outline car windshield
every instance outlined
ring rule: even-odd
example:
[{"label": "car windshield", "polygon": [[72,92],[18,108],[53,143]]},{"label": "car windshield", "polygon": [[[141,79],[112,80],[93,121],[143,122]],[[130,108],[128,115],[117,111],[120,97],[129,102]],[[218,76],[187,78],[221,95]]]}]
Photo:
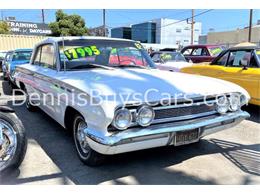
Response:
[{"label": "car windshield", "polygon": [[224,48],[222,47],[212,47],[208,48],[211,55],[213,56],[217,56],[222,52]]},{"label": "car windshield", "polygon": [[184,55],[178,52],[170,52],[168,53],[162,53],[160,56],[160,57],[164,62],[173,61],[175,62],[184,61],[186,62],[186,60],[184,56],[182,56]]},{"label": "car windshield", "polygon": [[32,51],[18,51],[14,53],[12,59],[12,61],[29,61],[31,57],[32,53]]},{"label": "car windshield", "polygon": [[259,60],[260,60],[260,49],[257,49],[256,52],[256,54]]},{"label": "car windshield", "polygon": [[78,70],[97,67],[115,67],[122,68],[127,67],[138,68],[142,68],[155,67],[150,57],[141,44],[137,42],[116,40],[82,39],[78,39],[76,40],[67,40],[59,42],[59,48],[61,69],[64,70],[64,66],[66,66],[66,70]]}]

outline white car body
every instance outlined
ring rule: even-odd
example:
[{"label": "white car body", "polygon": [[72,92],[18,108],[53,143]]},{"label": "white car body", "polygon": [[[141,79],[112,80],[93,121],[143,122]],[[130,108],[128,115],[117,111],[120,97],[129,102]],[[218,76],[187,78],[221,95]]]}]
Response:
[{"label": "white car body", "polygon": [[[58,106],[56,101],[54,106],[47,105],[39,107],[64,127],[66,127],[66,110],[71,107],[79,112],[84,118],[88,126],[85,130],[86,139],[92,149],[102,154],[113,154],[169,145],[174,145],[174,137],[177,132],[197,128],[201,129],[199,138],[211,133],[226,129],[237,124],[250,115],[242,110],[233,113],[231,112],[224,115],[218,115],[209,119],[195,120],[191,116],[182,122],[169,121],[165,123],[159,123],[146,127],[131,127],[123,131],[111,132],[108,130],[114,118],[115,110],[120,107],[125,106],[126,102],[117,95],[122,93],[128,95],[127,105],[132,105],[136,103],[135,99],[131,94],[138,93],[143,94],[150,88],[154,89],[148,97],[148,102],[158,102],[163,98],[162,93],[167,92],[173,97],[177,94],[183,93],[194,99],[199,98],[205,95],[212,96],[234,92],[243,94],[249,100],[249,95],[245,90],[237,85],[225,81],[207,77],[163,71],[155,69],[139,69],[129,68],[121,69],[115,68],[107,69],[91,69],[79,71],[59,71],[60,63],[57,64],[57,70],[50,69],[39,66],[32,65],[32,61],[30,64],[23,65],[17,68],[14,75],[17,86],[24,85],[28,93],[36,92],[42,94],[50,92],[57,95],[62,92],[71,96],[71,92],[88,94],[89,100],[96,98],[91,96],[91,90],[99,89],[102,92],[101,97],[117,96],[115,101],[106,100],[100,105],[95,106],[90,104],[83,106],[73,105],[71,100],[67,105],[64,101]],[[57,42],[63,40],[58,38],[56,39],[49,39],[37,45],[36,48],[43,44],[50,43],[57,47]],[[92,37],[84,37],[84,39],[95,39]],[[109,38],[96,38],[99,39],[107,39]],[[225,121],[231,121],[226,124]],[[187,119],[193,119],[193,123],[192,121]],[[116,39],[110,39],[116,41]]]},{"label": "white car body", "polygon": [[155,63],[157,68],[161,70],[164,70],[176,72],[180,72],[181,69],[185,67],[191,66],[192,64],[192,63],[181,61],[175,61],[177,62],[171,61],[167,61],[169,62],[161,63]]}]

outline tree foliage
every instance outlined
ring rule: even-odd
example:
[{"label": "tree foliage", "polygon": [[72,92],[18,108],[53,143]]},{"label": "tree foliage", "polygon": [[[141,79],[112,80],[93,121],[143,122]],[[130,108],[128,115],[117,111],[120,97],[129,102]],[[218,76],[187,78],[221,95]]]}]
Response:
[{"label": "tree foliage", "polygon": [[10,33],[10,29],[7,23],[3,21],[0,21],[0,34],[9,34]]},{"label": "tree foliage", "polygon": [[58,10],[56,13],[56,21],[49,24],[49,28],[50,28],[52,32],[52,36],[78,36],[87,35],[88,33],[88,29],[86,28],[84,19],[80,16],[75,14],[71,15],[69,15],[65,13],[61,10]]}]

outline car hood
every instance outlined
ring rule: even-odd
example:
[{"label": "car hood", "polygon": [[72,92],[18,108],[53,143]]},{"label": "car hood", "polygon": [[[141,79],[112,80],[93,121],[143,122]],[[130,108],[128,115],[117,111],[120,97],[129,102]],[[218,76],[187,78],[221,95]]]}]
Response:
[{"label": "car hood", "polygon": [[95,69],[84,71],[73,71],[61,72],[57,79],[61,80],[66,83],[75,87],[88,94],[93,94],[94,89],[99,95],[108,99],[112,98],[119,104],[136,102],[135,94],[139,94],[137,98],[141,101],[147,101],[151,102],[155,101],[159,101],[164,98],[166,98],[165,93],[166,93],[174,98],[185,95],[190,98],[199,97],[206,95],[214,95],[233,92],[240,92],[249,97],[247,92],[242,88],[235,84],[225,81],[213,78],[182,73],[177,73],[155,69],[142,69],[132,68],[116,69],[117,68],[109,70]]}]

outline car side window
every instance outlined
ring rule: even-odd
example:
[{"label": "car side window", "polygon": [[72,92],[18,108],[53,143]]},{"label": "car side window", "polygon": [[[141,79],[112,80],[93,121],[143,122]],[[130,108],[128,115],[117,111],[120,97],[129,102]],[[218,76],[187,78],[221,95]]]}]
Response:
[{"label": "car side window", "polygon": [[43,66],[45,68],[55,69],[56,68],[55,59],[54,46],[51,44],[45,44],[47,45],[43,45],[38,48],[33,64],[40,65],[38,66]]},{"label": "car side window", "polygon": [[190,48],[188,48],[183,51],[183,55],[191,55],[192,49]]},{"label": "car side window", "polygon": [[153,61],[155,62],[159,62],[160,60],[160,54],[159,53],[155,53],[152,58]]},{"label": "car side window", "polygon": [[206,49],[202,48],[195,48],[192,52],[192,56],[207,56],[207,52]]},{"label": "car side window", "polygon": [[36,56],[35,56],[33,64],[38,65],[40,65],[41,49],[43,47],[39,47],[36,52]]},{"label": "car side window", "polygon": [[229,55],[229,52],[226,52],[223,56],[218,59],[213,65],[219,65],[223,66],[226,65],[227,60]]},{"label": "car side window", "polygon": [[251,51],[231,51],[230,54],[227,65],[231,67],[242,67],[243,65],[241,63],[242,60],[246,60],[249,64],[252,54],[251,56]]}]

